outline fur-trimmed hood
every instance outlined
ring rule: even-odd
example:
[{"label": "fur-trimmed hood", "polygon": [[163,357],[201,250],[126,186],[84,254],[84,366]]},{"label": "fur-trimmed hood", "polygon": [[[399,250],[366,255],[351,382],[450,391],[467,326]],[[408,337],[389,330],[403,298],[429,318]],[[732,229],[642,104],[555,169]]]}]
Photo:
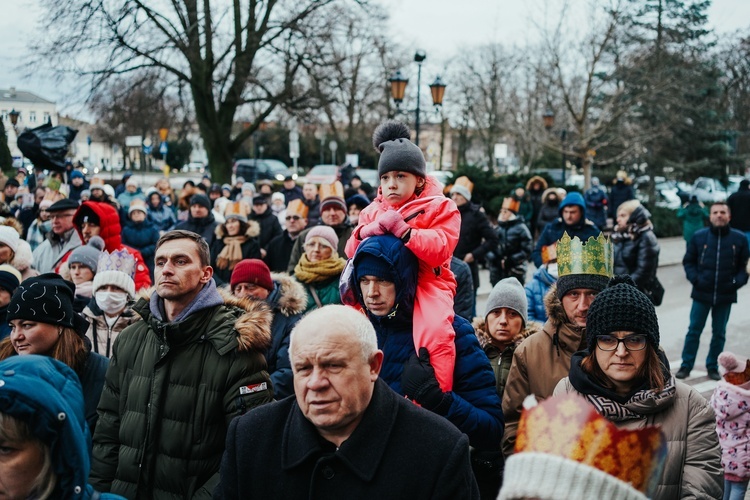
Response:
[{"label": "fur-trimmed hood", "polygon": [[[256,221],[252,220],[248,220],[247,225],[248,225],[247,229],[244,234],[249,238],[256,237],[260,236],[260,225]],[[226,228],[225,223],[219,223],[216,227],[214,232],[218,239],[222,239],[228,236]]]},{"label": "fur-trimmed hood", "polygon": [[562,202],[565,197],[567,193],[563,188],[552,187],[545,190],[542,195],[542,203],[546,203],[548,199],[550,194],[554,192],[558,198],[558,202]]},{"label": "fur-trimmed hood", "polygon": [[[471,321],[480,345],[483,349],[489,345],[491,339],[489,334],[487,331],[485,319],[481,317],[476,317]],[[542,326],[540,323],[533,321],[529,321],[521,332],[513,339],[513,343],[517,346],[525,339],[531,335],[542,331]]]},{"label": "fur-trimmed hood", "polygon": [[556,283],[551,285],[547,293],[544,298],[544,302],[545,308],[549,321],[559,325],[569,323],[567,316],[562,305],[561,300],[557,297],[556,288]]},{"label": "fur-trimmed hood", "polygon": [[23,225],[16,218],[12,217],[8,217],[1,221],[0,220],[0,225],[11,227],[17,231],[21,236],[23,233]]},{"label": "fur-trimmed hood", "polygon": [[24,240],[19,240],[19,243],[13,259],[9,264],[22,273],[28,269],[33,263],[33,254],[30,245]]},{"label": "fur-trimmed hood", "polygon": [[548,184],[546,180],[542,177],[537,175],[530,177],[527,183],[525,188],[528,192],[535,182],[539,182],[542,186],[542,190],[544,190],[548,189]]},{"label": "fur-trimmed hood", "polygon": [[270,273],[274,284],[274,291],[269,295],[268,300],[272,307],[280,312],[287,317],[303,313],[306,309],[308,300],[308,296],[304,286],[286,273]]}]

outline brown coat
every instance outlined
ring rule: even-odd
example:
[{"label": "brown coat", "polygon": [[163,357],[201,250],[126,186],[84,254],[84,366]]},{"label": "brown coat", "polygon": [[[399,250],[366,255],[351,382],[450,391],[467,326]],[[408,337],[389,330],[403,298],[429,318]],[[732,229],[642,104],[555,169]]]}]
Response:
[{"label": "brown coat", "polygon": [[502,401],[502,407],[505,420],[505,432],[503,442],[503,450],[506,457],[513,453],[518,422],[525,398],[533,393],[539,401],[551,396],[558,382],[568,376],[572,355],[585,347],[585,329],[577,327],[569,322],[553,285],[545,297],[545,305],[548,316],[548,320],[540,332],[524,340],[515,350]]},{"label": "brown coat", "polygon": [[[670,398],[648,399],[635,403],[626,403],[626,407],[643,418],[615,423],[619,428],[634,429],[655,425],[660,426],[667,440],[667,455],[663,471],[652,497],[654,500],[722,498],[723,486],[723,472],[721,464],[721,451],[716,433],[714,412],[703,396],[690,386],[676,380],[676,393]],[[554,395],[577,393],[566,376],[555,389]]]}]

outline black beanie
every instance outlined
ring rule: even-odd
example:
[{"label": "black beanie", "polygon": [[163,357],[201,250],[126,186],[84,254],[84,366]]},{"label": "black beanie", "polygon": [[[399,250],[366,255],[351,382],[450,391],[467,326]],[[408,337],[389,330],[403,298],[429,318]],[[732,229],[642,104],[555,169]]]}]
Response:
[{"label": "black beanie", "polygon": [[194,194],[190,199],[190,206],[195,205],[199,205],[204,207],[210,211],[211,209],[211,203],[207,196],[202,194]]},{"label": "black beanie", "polygon": [[426,177],[426,164],[424,156],[420,148],[410,141],[410,133],[408,127],[402,123],[394,120],[388,120],[377,127],[373,135],[373,145],[380,154],[380,159],[378,165],[378,176],[393,171],[400,171],[409,172],[420,177]]},{"label": "black beanie", "polygon": [[648,297],[638,289],[630,276],[626,275],[620,275],[612,278],[606,288],[596,296],[592,302],[587,314],[586,329],[588,348],[589,352],[593,352],[597,336],[610,334],[617,331],[630,331],[647,336],[648,341],[654,348],[658,348],[660,340],[659,325],[654,305]]},{"label": "black beanie", "polygon": [[86,319],[74,312],[73,305],[75,286],[72,282],[63,279],[56,273],[47,273],[34,277],[28,278],[19,285],[12,297],[8,306],[6,321],[21,319],[73,328],[81,336],[85,335],[89,325]]},{"label": "black beanie", "polygon": [[381,279],[396,283],[396,275],[394,270],[390,264],[385,260],[368,253],[365,253],[357,257],[355,264],[355,278],[357,282],[364,276],[375,276]]},{"label": "black beanie", "polygon": [[590,274],[570,274],[559,277],[556,285],[558,297],[561,301],[565,294],[574,289],[590,289],[600,292],[606,287],[610,277],[600,275]]}]

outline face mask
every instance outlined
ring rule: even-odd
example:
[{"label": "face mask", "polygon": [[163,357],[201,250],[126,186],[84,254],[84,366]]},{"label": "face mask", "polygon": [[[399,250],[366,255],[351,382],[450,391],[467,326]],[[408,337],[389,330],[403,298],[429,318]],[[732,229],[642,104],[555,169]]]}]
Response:
[{"label": "face mask", "polygon": [[111,292],[99,291],[95,293],[95,299],[97,304],[103,312],[110,315],[114,315],[122,311],[127,304],[128,296],[126,292]]},{"label": "face mask", "polygon": [[558,265],[555,261],[555,263],[548,263],[547,266],[547,270],[550,275],[556,278],[558,277]]}]

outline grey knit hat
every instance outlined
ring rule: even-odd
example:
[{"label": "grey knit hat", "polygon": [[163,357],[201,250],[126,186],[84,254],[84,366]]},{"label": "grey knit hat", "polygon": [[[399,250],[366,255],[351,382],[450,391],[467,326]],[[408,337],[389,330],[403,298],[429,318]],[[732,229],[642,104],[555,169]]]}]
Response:
[{"label": "grey knit hat", "polygon": [[380,159],[378,165],[378,175],[381,176],[385,173],[393,171],[403,171],[412,173],[420,177],[426,177],[426,164],[424,156],[420,148],[410,141],[410,133],[408,127],[403,123],[393,120],[388,120],[377,127],[373,135],[373,145],[380,154]]},{"label": "grey knit hat", "polygon": [[105,246],[104,240],[98,236],[93,236],[86,245],[79,246],[71,252],[68,262],[69,264],[79,263],[92,270],[95,275],[97,271],[98,260],[101,252]]},{"label": "grey knit hat", "polygon": [[528,300],[524,288],[516,277],[510,277],[502,280],[495,285],[490,293],[486,303],[485,313],[484,315],[485,321],[490,312],[499,308],[509,308],[519,313],[523,319],[524,327],[528,320]]},{"label": "grey knit hat", "polygon": [[472,196],[471,193],[468,188],[462,185],[456,184],[454,184],[450,191],[451,195],[455,193],[457,193],[462,196],[468,201],[471,201]]}]

